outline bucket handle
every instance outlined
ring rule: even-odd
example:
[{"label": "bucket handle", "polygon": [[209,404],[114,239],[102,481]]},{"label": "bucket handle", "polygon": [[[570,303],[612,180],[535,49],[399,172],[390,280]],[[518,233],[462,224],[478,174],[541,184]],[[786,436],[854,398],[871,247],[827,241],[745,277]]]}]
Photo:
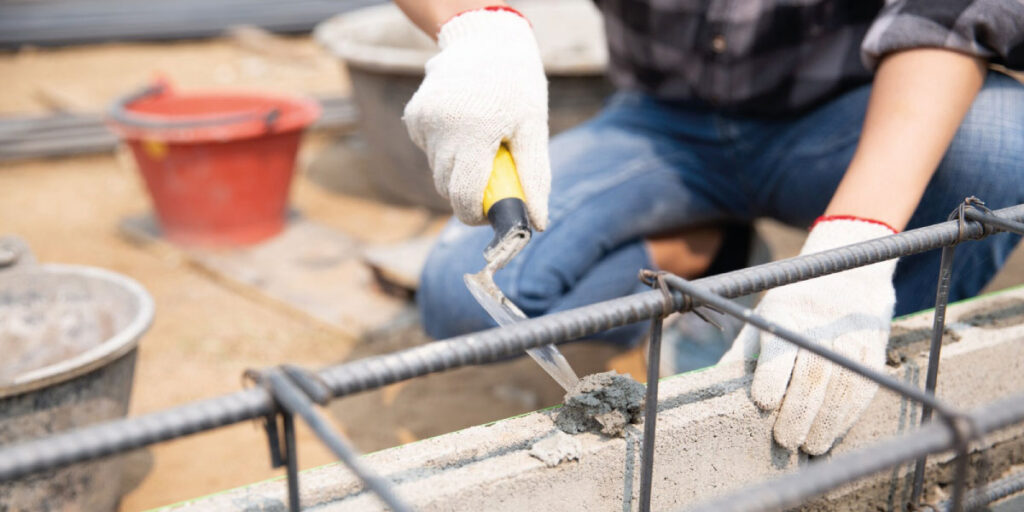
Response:
[{"label": "bucket handle", "polygon": [[275,123],[280,117],[280,109],[276,107],[265,113],[249,113],[231,114],[199,120],[164,120],[156,121],[130,112],[128,108],[131,104],[148,97],[161,94],[167,90],[167,84],[159,83],[138,90],[115,101],[108,111],[108,116],[118,123],[137,128],[165,129],[170,128],[190,128],[221,125],[257,119],[262,119],[268,132],[272,131]]}]

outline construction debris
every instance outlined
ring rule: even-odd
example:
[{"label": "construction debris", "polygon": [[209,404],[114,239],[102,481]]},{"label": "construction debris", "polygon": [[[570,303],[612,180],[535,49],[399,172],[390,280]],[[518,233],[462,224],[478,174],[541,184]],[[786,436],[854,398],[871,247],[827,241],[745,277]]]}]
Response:
[{"label": "construction debris", "polygon": [[543,462],[549,467],[553,467],[557,466],[563,462],[569,461],[580,460],[581,443],[578,439],[559,430],[556,430],[550,435],[533,445],[528,453]]}]

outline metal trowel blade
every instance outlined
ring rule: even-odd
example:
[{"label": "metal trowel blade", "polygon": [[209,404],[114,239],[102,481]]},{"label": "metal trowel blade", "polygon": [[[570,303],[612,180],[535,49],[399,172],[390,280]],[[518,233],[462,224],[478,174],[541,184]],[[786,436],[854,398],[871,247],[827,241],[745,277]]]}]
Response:
[{"label": "metal trowel blade", "polygon": [[[482,272],[478,274],[464,274],[464,280],[469,290],[475,299],[500,326],[509,325],[527,319],[526,315],[502,293],[488,273]],[[568,391],[580,380],[564,356],[555,345],[552,344],[525,350],[564,390]]]}]

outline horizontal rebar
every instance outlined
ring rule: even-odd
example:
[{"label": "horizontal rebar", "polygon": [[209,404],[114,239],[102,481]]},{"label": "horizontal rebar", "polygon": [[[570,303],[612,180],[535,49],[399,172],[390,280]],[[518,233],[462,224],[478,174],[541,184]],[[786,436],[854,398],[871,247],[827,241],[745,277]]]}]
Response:
[{"label": "horizontal rebar", "polygon": [[[335,398],[369,390],[412,378],[468,365],[492,362],[522,353],[528,348],[577,339],[616,327],[663,315],[664,297],[660,291],[648,291],[522,322],[326,368],[318,374]],[[265,416],[274,410],[273,402],[265,390],[255,388],[146,415],[112,421],[0,448],[0,481],[12,480],[31,473],[121,452],[207,430]],[[849,246],[775,262],[693,281],[709,291],[728,299],[853,268],[950,245],[959,241],[960,230],[955,220]],[[993,212],[1003,218],[1018,222],[1024,219],[1024,204]],[[968,221],[961,236],[972,239],[984,237],[985,231],[979,222]],[[673,309],[680,310],[683,304],[681,293],[673,293]]]},{"label": "horizontal rebar", "polygon": [[969,209],[965,211],[965,217],[970,220],[989,224],[994,227],[999,229],[1021,235],[1024,235],[1024,223],[1014,221],[990,215],[974,209]]},{"label": "horizontal rebar", "polygon": [[[908,434],[877,443],[859,451],[836,456],[829,460],[814,461],[801,470],[776,479],[740,489],[731,494],[688,510],[692,512],[762,512],[782,510],[797,506],[836,487],[915,459],[920,456],[938,453],[952,449],[955,440],[948,428],[940,423],[930,423]],[[968,416],[975,424],[980,434],[987,434],[1014,424],[1024,422],[1024,394],[1018,394],[995,402],[971,411]]]},{"label": "horizontal rebar", "polygon": [[[967,510],[974,510],[988,504],[1019,493],[1024,492],[1024,470],[1002,478],[986,485],[981,489],[973,491],[969,494],[965,508]],[[951,512],[953,505],[949,500],[940,504],[937,509],[940,512]]]}]

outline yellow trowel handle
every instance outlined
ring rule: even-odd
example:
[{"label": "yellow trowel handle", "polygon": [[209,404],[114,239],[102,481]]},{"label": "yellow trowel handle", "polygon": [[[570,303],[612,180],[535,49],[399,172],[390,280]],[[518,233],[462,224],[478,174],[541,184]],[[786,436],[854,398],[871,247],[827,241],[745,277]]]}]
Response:
[{"label": "yellow trowel handle", "polygon": [[485,250],[485,256],[510,239],[517,239],[524,244],[530,239],[531,229],[527,214],[524,194],[513,158],[506,144],[502,143],[495,157],[491,174],[483,198],[483,210],[495,232],[495,236]]}]

